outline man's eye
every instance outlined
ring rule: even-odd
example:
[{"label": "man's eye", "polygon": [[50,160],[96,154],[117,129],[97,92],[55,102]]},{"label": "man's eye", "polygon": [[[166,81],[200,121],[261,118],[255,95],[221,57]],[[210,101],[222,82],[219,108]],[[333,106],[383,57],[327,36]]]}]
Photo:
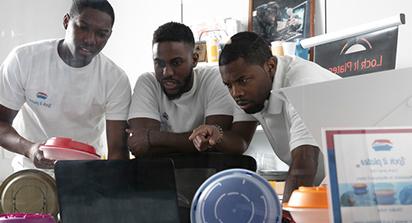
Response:
[{"label": "man's eye", "polygon": [[107,38],[108,36],[108,34],[104,32],[98,32],[97,35],[98,37],[103,38]]},{"label": "man's eye", "polygon": [[88,27],[86,26],[79,25],[81,26],[78,26],[80,30],[85,31],[89,30],[88,29]]},{"label": "man's eye", "polygon": [[178,60],[177,61],[173,61],[171,64],[172,66],[176,67],[182,64],[182,61]]},{"label": "man's eye", "polygon": [[164,68],[165,67],[165,63],[161,61],[154,61],[154,65],[159,68]]},{"label": "man's eye", "polygon": [[246,84],[248,84],[246,83],[250,80],[246,79],[241,79],[240,78],[239,83],[243,85]]}]

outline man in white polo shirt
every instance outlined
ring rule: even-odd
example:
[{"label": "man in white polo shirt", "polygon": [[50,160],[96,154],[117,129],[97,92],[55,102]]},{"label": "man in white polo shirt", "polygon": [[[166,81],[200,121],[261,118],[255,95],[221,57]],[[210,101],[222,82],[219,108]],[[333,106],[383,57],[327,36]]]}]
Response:
[{"label": "man in white polo shirt", "polygon": [[[194,39],[192,31],[185,24],[170,22],[161,26],[154,32],[152,46],[153,52],[154,72],[143,73],[137,81],[134,88],[128,121],[130,125],[128,143],[129,148],[136,157],[145,154],[154,155],[158,154],[198,152],[194,146],[188,138],[194,128],[204,123],[218,126],[219,131],[230,128],[233,117],[234,102],[228,91],[223,84],[217,67],[197,67],[198,55],[194,50]],[[217,147],[208,149],[223,152],[229,152],[241,154],[243,152],[234,148],[221,149]]]},{"label": "man in white polo shirt", "polygon": [[284,193],[283,202],[287,202],[293,190],[300,186],[307,186],[318,185],[324,178],[323,157],[316,142],[291,104],[286,102],[276,94],[276,90],[286,87],[296,86],[335,79],[339,77],[316,64],[296,57],[274,57],[271,52],[270,44],[253,32],[243,32],[234,35],[222,51],[219,61],[222,78],[238,106],[234,116],[234,123],[231,131],[221,134],[214,126],[206,125],[201,126],[194,131],[190,138],[198,149],[205,148],[216,142],[237,147],[242,146],[248,146],[252,138],[258,123],[260,123],[274,151],[280,159],[289,165],[289,170]]},{"label": "man in white polo shirt", "polygon": [[[39,148],[39,144],[52,137],[58,136],[71,138],[77,141],[93,145],[97,150],[98,154],[103,155],[104,141],[102,134],[106,132],[109,159],[128,159],[125,133],[126,123],[131,93],[130,85],[126,74],[108,58],[100,52],[104,47],[110,37],[114,20],[114,12],[110,4],[104,0],[89,1],[83,0],[74,0],[69,13],[64,16],[63,24],[66,31],[65,39],[47,40],[23,45],[16,48],[11,52],[0,68],[0,146],[19,155],[13,160],[15,170],[31,168],[53,169],[55,160],[46,159]],[[21,115],[20,120],[11,125],[19,110]]]}]

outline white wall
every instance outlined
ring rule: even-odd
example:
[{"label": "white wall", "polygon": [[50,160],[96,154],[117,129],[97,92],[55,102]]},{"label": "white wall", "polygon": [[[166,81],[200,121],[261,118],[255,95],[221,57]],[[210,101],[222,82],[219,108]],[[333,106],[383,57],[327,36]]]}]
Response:
[{"label": "white wall", "polygon": [[400,13],[406,13],[406,24],[399,26],[398,40],[397,59],[396,68],[412,67],[412,61],[410,58],[410,54],[412,51],[412,45],[410,41],[412,34],[412,1],[406,0],[393,0],[389,1],[385,0],[348,0],[344,1],[338,0],[327,0],[326,8],[327,20],[327,32],[331,32],[382,19],[396,15]]},{"label": "white wall", "polygon": [[114,9],[116,17],[112,35],[103,52],[126,71],[133,87],[137,78],[141,73],[153,70],[152,54],[151,41],[154,30],[161,24],[171,21],[180,21],[180,0],[159,0],[155,1],[151,0],[147,1],[137,0],[112,0],[111,2]]},{"label": "white wall", "polygon": [[23,43],[30,42],[36,40],[51,38],[64,37],[63,16],[67,12],[70,5],[70,1],[42,0],[38,0],[34,1],[30,0],[0,0],[0,63],[2,62],[12,48]]}]

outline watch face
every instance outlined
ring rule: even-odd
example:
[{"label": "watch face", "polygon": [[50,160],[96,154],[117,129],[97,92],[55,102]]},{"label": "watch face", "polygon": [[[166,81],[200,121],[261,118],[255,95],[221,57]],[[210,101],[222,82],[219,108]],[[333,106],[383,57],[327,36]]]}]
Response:
[{"label": "watch face", "polygon": [[191,208],[191,222],[244,222],[246,218],[246,222],[281,222],[281,206],[278,197],[274,190],[266,180],[255,173],[251,171],[242,169],[229,169],[218,173],[206,180],[196,192]]},{"label": "watch face", "polygon": [[49,175],[39,170],[33,169],[28,169],[17,172],[7,177],[0,187],[0,193],[1,197],[0,206],[0,213],[38,213],[49,214],[56,216],[58,212],[58,205],[56,185],[55,180]]}]

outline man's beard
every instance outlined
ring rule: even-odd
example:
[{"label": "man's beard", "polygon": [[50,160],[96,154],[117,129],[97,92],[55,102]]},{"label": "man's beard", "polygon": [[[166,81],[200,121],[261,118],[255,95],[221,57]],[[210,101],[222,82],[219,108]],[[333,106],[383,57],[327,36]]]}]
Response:
[{"label": "man's beard", "polygon": [[247,113],[250,114],[254,114],[259,112],[263,110],[264,106],[264,104],[260,104],[258,105],[257,105],[246,110],[243,110]]},{"label": "man's beard", "polygon": [[166,92],[163,85],[161,85],[162,87],[163,92],[165,93],[169,100],[174,100],[180,98],[182,94],[190,90],[189,87],[191,83],[193,76],[193,72],[192,70],[191,74],[186,77],[186,79],[184,79],[184,84],[183,86],[179,88],[178,92],[174,94],[170,94]]}]

